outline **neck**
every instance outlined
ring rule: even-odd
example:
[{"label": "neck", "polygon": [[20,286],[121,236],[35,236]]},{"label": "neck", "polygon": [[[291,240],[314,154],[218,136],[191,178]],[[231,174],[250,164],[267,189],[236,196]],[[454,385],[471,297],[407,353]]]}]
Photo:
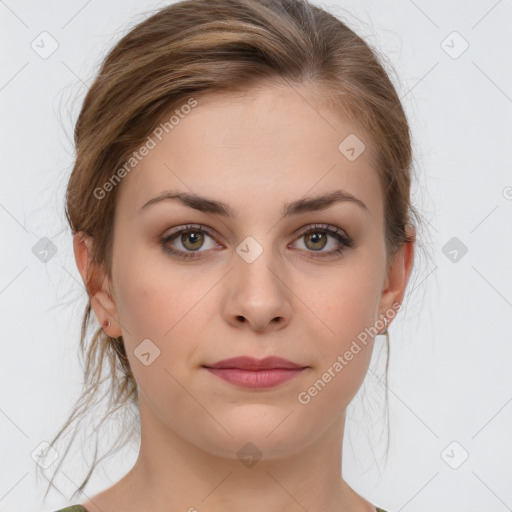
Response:
[{"label": "neck", "polygon": [[155,512],[184,511],[233,512],[243,510],[247,512],[275,511],[284,512],[311,510],[365,512],[375,512],[375,508],[351,489],[343,480],[341,467],[343,436],[345,417],[345,411],[330,425],[307,445],[295,451],[289,450],[272,458],[251,445],[241,442],[242,453],[230,457],[209,453],[179,436],[155,416],[147,402],[140,395],[141,445],[137,461],[128,474],[112,488],[107,502],[107,490],[85,505],[89,512],[96,512],[96,506],[104,512],[122,510],[127,512],[146,509]]}]

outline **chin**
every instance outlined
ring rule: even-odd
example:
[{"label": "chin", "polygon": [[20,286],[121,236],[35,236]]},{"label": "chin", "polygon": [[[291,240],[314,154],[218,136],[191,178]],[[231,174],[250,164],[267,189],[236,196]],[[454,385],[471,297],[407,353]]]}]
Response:
[{"label": "chin", "polygon": [[229,434],[219,425],[215,422],[216,426],[205,433],[201,443],[201,448],[214,455],[230,459],[242,458],[246,456],[250,458],[262,458],[266,460],[278,459],[293,455],[311,443],[315,439],[314,431],[319,431],[319,429],[302,422],[295,413],[290,414],[290,409],[282,409],[260,405],[254,405],[252,413],[249,413],[250,406],[239,407],[235,415],[230,414],[216,417],[219,423],[227,429]]}]

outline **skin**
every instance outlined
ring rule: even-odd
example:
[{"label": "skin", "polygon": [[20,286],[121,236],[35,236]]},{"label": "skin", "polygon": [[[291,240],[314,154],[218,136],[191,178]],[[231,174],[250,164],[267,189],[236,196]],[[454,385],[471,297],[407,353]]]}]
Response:
[{"label": "skin", "polygon": [[[326,510],[375,511],[374,507],[347,485],[341,473],[342,445],[346,408],[362,384],[371,358],[373,339],[305,406],[298,401],[298,393],[307,390],[349,347],[365,327],[373,326],[393,304],[401,304],[413,262],[413,242],[404,244],[386,273],[383,200],[379,179],[371,161],[370,141],[324,104],[312,86],[293,87],[270,84],[239,96],[209,94],[198,98],[198,105],[119,184],[114,227],[112,282],[105,273],[91,299],[100,325],[110,319],[109,336],[122,336],[138,387],[141,424],[141,449],[133,469],[115,485],[82,503],[89,512],[140,511],[280,511]],[[251,391],[228,383],[205,370],[202,365],[238,355],[261,357],[277,355],[309,367],[301,375],[272,389]],[[167,190],[191,192],[226,203],[238,213],[234,219],[201,212],[174,201],[163,201],[138,211],[148,200]],[[368,211],[351,202],[338,203],[326,209],[281,219],[280,211],[285,203],[330,192],[343,188],[364,202]],[[192,223],[210,227],[216,237],[204,234],[203,243],[179,237],[168,244],[178,251],[199,254],[198,260],[179,260],[164,252],[158,239],[174,228]],[[340,246],[332,235],[315,243],[299,232],[317,222],[340,228],[353,239],[353,245],[337,255],[321,257]],[[91,268],[88,252],[92,242],[76,234],[74,244],[76,262],[84,282]],[[337,147],[352,132],[364,140],[367,148],[355,161],[349,161]],[[147,367],[133,353],[143,339],[151,339],[161,354]],[[255,239],[264,252],[250,264],[235,251],[248,235]],[[236,455],[249,440],[264,456],[249,468]]]}]

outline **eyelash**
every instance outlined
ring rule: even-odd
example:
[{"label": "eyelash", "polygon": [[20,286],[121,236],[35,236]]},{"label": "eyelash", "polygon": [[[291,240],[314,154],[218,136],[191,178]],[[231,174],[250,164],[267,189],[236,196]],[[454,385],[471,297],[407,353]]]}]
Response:
[{"label": "eyelash", "polygon": [[[314,259],[340,255],[346,249],[352,247],[352,239],[344,233],[338,228],[324,224],[315,224],[299,234],[298,239],[299,239],[311,233],[322,233],[330,235],[336,239],[341,245],[339,248],[326,253],[317,252],[318,255],[307,257]],[[169,243],[177,238],[181,233],[189,231],[196,232],[202,232],[213,238],[215,237],[209,229],[202,225],[187,225],[169,235],[164,236],[160,238],[160,243],[164,251],[172,256],[182,260],[189,260],[201,258],[195,254],[206,251],[192,251],[186,252],[180,251],[170,248]],[[307,251],[314,253],[316,251]]]}]

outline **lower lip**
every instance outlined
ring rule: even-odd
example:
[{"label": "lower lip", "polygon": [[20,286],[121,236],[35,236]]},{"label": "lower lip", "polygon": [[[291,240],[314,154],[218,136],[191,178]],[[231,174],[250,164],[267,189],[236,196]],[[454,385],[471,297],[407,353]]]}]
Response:
[{"label": "lower lip", "polygon": [[208,371],[230,383],[247,388],[260,389],[271,388],[290,380],[299,375],[305,368],[291,369],[279,369],[257,370],[245,370],[233,368],[225,369],[211,368],[207,368]]}]

